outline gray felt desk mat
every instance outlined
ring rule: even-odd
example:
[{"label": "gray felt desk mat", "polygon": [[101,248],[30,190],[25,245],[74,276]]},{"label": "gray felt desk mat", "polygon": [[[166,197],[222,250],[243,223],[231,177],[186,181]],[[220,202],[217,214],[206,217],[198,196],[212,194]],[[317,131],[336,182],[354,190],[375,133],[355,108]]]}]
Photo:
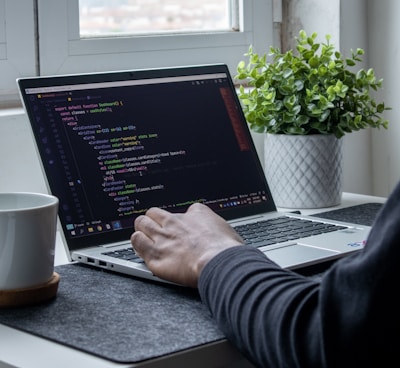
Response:
[{"label": "gray felt desk mat", "polygon": [[[56,267],[56,271],[60,274],[60,282],[57,297],[52,302],[36,306],[12,309],[0,309],[0,323],[61,343],[110,360],[125,363],[134,363],[158,357],[219,340],[225,338],[202,303],[196,291],[189,289],[144,281],[76,264],[71,264]],[[352,222],[370,226],[382,205],[372,203],[321,213],[320,217]]]},{"label": "gray felt desk mat", "polygon": [[76,264],[70,264],[56,267],[60,277],[59,289],[54,301],[36,306],[8,309],[0,309],[0,323],[58,342],[113,361],[124,363],[135,363],[223,339],[224,335],[220,331],[201,301],[196,291],[180,287],[162,285]]},{"label": "gray felt desk mat", "polygon": [[364,203],[366,204],[357,205],[335,210],[325,212],[313,215],[322,218],[353,223],[367,226],[371,226],[375,218],[382,206],[382,203]]}]

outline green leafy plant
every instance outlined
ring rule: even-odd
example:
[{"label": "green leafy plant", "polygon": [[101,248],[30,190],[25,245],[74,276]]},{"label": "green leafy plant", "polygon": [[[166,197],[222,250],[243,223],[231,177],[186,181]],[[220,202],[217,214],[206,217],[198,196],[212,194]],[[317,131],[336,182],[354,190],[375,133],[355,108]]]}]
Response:
[{"label": "green leafy plant", "polygon": [[292,49],[282,54],[278,48],[270,48],[271,63],[267,61],[267,55],[260,56],[254,52],[251,46],[245,55],[249,58],[247,65],[243,60],[238,64],[236,80],[248,80],[249,87],[240,86],[239,95],[248,124],[252,130],[260,133],[305,135],[312,134],[334,134],[338,139],[348,133],[369,127],[379,128],[388,126],[388,121],[383,118],[382,113],[389,108],[383,103],[377,103],[370,92],[382,89],[382,80],[377,80],[372,68],[368,70],[361,69],[355,73],[350,68],[362,61],[363,49],[357,49],[350,58],[343,58],[330,42],[330,35],[325,36],[326,43],[316,43],[317,32],[308,37],[305,31],[300,31],[296,41],[297,56]]}]

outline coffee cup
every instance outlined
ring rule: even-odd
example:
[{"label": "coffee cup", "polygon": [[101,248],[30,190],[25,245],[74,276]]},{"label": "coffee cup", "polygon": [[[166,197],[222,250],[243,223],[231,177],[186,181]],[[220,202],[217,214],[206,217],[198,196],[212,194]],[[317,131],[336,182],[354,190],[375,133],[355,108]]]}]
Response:
[{"label": "coffee cup", "polygon": [[34,288],[47,283],[52,279],[54,270],[54,260],[57,223],[57,217],[59,202],[58,198],[48,194],[21,192],[0,193],[0,291]]}]

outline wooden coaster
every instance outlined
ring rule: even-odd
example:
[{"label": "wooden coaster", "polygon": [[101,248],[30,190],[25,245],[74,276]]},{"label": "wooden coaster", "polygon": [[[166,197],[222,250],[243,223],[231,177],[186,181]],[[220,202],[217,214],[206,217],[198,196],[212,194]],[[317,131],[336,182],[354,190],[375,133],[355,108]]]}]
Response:
[{"label": "wooden coaster", "polygon": [[52,277],[47,283],[40,285],[28,288],[23,288],[10,290],[6,290],[0,291],[0,308],[5,308],[23,306],[32,305],[44,302],[49,300],[55,297],[57,293],[60,277],[58,273],[54,272]]}]

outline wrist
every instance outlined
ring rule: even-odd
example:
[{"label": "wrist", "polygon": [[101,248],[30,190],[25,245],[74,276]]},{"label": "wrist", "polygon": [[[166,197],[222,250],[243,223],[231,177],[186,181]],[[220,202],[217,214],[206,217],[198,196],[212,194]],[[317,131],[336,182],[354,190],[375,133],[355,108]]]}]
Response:
[{"label": "wrist", "polygon": [[223,247],[219,247],[221,246],[215,248],[209,249],[205,252],[199,257],[198,256],[197,261],[194,268],[194,273],[196,276],[197,281],[199,280],[201,273],[208,263],[215,257],[219,254],[228,249],[234,247],[244,245],[242,244],[231,244],[231,245]]}]

